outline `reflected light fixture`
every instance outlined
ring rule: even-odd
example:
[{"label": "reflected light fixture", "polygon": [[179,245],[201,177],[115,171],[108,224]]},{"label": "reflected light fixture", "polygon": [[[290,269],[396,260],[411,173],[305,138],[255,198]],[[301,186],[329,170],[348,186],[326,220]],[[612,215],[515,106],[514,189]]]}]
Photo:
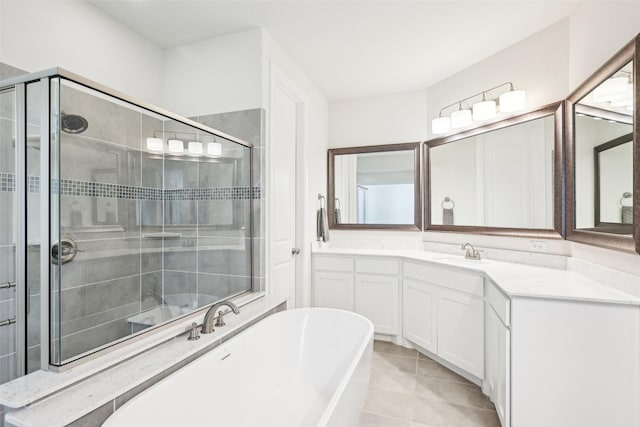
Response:
[{"label": "reflected light fixture", "polygon": [[218,156],[222,155],[222,144],[218,142],[212,142],[207,144],[207,153],[210,155],[214,156]]},{"label": "reflected light fixture", "polygon": [[182,140],[174,139],[169,139],[168,141],[169,151],[173,153],[183,153],[184,151],[184,143]]},{"label": "reflected light fixture", "polygon": [[627,76],[621,76],[619,77],[612,77],[606,80],[593,91],[593,102],[608,102],[618,98],[626,93],[629,80]]},{"label": "reflected light fixture", "polygon": [[157,138],[153,137],[155,138],[148,138],[146,139],[147,149],[151,151],[158,151],[160,152],[164,150],[164,146],[163,141],[161,138]]},{"label": "reflected light fixture", "polygon": [[[485,121],[495,117],[498,110],[502,113],[514,112],[525,108],[526,104],[526,93],[522,90],[515,90],[512,82],[507,82],[467,97],[446,106],[441,109],[438,117],[432,120],[431,128],[434,135],[443,134],[448,132],[452,129],[462,128],[468,126],[474,121]],[[495,97],[487,99],[495,89],[508,85],[510,89],[500,95],[497,103]],[[473,104],[472,109],[462,109],[462,103],[480,95],[482,96],[481,101]],[[445,109],[458,105],[458,110],[451,113],[449,117],[442,114]]]},{"label": "reflected light fixture", "polygon": [[629,106],[633,104],[634,93],[633,92],[633,84],[628,82],[627,87],[625,92],[619,95],[616,95],[611,101],[611,106],[616,107],[620,107]]},{"label": "reflected light fixture", "polygon": [[195,141],[189,141],[188,144],[188,152],[191,154],[202,154],[203,152],[203,145],[201,142]]}]

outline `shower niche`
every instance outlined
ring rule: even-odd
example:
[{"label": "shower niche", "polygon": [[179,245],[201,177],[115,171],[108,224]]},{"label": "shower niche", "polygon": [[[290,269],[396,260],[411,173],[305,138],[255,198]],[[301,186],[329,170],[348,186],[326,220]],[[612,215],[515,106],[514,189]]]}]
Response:
[{"label": "shower niche", "polygon": [[10,88],[16,92],[15,145],[16,149],[15,198],[25,201],[26,216],[12,216],[16,232],[16,251],[27,253],[23,274],[16,274],[17,290],[28,295],[17,303],[17,321],[22,322],[28,345],[17,351],[16,359],[25,360],[22,374],[51,366],[65,365],[217,301],[252,291],[252,207],[256,192],[252,183],[251,146],[243,141],[116,92],[59,68],[2,82],[3,89]]}]

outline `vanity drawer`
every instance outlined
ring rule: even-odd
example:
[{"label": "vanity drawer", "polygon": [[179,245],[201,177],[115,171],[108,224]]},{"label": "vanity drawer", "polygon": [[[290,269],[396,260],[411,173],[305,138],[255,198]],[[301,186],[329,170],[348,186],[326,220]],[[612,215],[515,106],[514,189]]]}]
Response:
[{"label": "vanity drawer", "polygon": [[314,270],[340,271],[349,272],[353,272],[354,268],[354,262],[353,258],[340,256],[317,256],[317,255],[313,257]]},{"label": "vanity drawer", "polygon": [[379,258],[372,259],[356,259],[356,273],[367,273],[380,274],[397,275],[399,272],[399,261]]},{"label": "vanity drawer", "polygon": [[491,307],[504,324],[506,326],[510,326],[510,301],[493,283],[489,282],[485,288],[486,292],[485,297],[487,302]]},{"label": "vanity drawer", "polygon": [[463,292],[480,296],[484,296],[484,280],[482,276],[475,275],[448,269],[436,267],[429,265],[405,262],[403,267],[404,271],[404,276],[425,282],[427,282]]}]

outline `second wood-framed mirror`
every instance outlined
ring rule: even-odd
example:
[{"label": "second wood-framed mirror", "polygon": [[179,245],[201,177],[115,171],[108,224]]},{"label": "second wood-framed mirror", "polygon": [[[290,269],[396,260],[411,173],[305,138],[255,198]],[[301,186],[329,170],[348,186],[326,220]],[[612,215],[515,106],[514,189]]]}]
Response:
[{"label": "second wood-framed mirror", "polygon": [[637,108],[640,97],[640,89],[636,83],[638,79],[638,64],[640,60],[640,34],[617,53],[572,93],[566,100],[567,152],[567,239],[577,242],[630,252],[640,252],[640,205],[637,200],[640,193],[640,154],[638,145],[639,119]]},{"label": "second wood-framed mirror", "polygon": [[563,238],[563,185],[562,181],[563,159],[563,102],[557,102],[547,106],[456,134],[427,141],[424,162],[426,168],[425,191],[425,230],[556,239]]},{"label": "second wood-framed mirror", "polygon": [[422,230],[422,200],[420,154],[421,142],[408,143],[328,149],[328,200],[327,204],[329,225],[330,229],[360,230],[369,229],[412,230]]}]

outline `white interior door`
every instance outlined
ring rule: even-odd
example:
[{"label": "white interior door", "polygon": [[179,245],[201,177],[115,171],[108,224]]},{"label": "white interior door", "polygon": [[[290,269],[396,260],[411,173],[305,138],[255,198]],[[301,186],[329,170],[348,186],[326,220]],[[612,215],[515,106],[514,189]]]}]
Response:
[{"label": "white interior door", "polygon": [[299,100],[291,89],[285,77],[278,71],[272,68],[271,84],[270,135],[270,190],[269,194],[270,202],[270,267],[269,272],[271,293],[288,297],[290,308],[295,302],[295,252],[300,250],[296,248],[296,151],[301,133]]}]

